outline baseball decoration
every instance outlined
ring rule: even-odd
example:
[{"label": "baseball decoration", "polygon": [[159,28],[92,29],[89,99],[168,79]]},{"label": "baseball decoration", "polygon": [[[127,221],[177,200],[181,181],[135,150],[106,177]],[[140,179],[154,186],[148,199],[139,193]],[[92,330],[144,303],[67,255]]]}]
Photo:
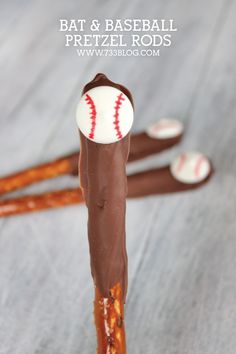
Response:
[{"label": "baseball decoration", "polygon": [[82,97],[77,107],[76,118],[78,127],[87,138],[97,143],[106,144],[117,142],[126,136],[129,132],[132,126],[134,113],[132,105],[129,99],[123,92],[116,88],[111,86],[98,86],[87,91]]},{"label": "baseball decoration", "polygon": [[198,183],[203,181],[209,176],[211,169],[210,163],[208,158],[202,154],[198,152],[188,152],[182,154],[175,159],[172,163],[170,167],[171,172],[175,179],[183,183],[192,184]]},{"label": "baseball decoration", "polygon": [[175,119],[163,118],[154,124],[148,127],[146,132],[151,138],[158,139],[167,139],[176,137],[182,134],[183,132],[183,124],[179,121]]}]

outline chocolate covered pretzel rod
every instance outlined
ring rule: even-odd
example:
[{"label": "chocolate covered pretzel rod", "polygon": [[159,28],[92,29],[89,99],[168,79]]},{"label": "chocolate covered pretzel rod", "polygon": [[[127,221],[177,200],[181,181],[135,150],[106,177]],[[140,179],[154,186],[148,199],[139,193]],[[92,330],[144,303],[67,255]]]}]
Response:
[{"label": "chocolate covered pretzel rod", "polygon": [[126,165],[129,153],[130,139],[130,131],[133,120],[133,106],[131,94],[125,87],[111,82],[104,74],[97,74],[93,81],[85,86],[82,97],[77,108],[77,122],[80,132],[81,147],[80,162],[80,178],[86,204],[88,208],[88,233],[92,275],[95,286],[95,292],[94,311],[98,345],[97,350],[99,354],[111,353],[116,354],[126,354],[124,319],[124,306],[127,290],[127,258],[125,240],[125,215],[127,188]]},{"label": "chocolate covered pretzel rod", "polygon": [[182,123],[174,119],[170,119],[164,118],[153,124],[148,127],[145,132],[138,133],[131,136],[130,151],[128,161],[132,162],[160,152],[164,150],[168,149],[177,144],[181,141],[183,134],[183,127]]},{"label": "chocolate covered pretzel rod", "polygon": [[[149,195],[160,195],[187,191],[199,188],[207,182],[212,175],[213,171],[212,165],[205,155],[197,153],[184,153],[179,156],[169,165],[163,167],[132,174],[127,177],[128,187],[128,198],[134,198],[145,197]],[[84,202],[80,188],[73,188],[75,189],[56,190],[49,193],[37,194],[6,200],[0,201],[0,217],[10,216],[18,214],[27,213],[52,208],[57,208]]]},{"label": "chocolate covered pretzel rod", "polygon": [[[148,127],[147,131],[131,135],[130,146],[130,153],[127,161],[135,161],[156,153],[158,153],[179,143],[181,140],[183,132],[183,128],[180,122],[173,120],[161,119],[160,121]],[[78,171],[78,165],[79,151],[66,155],[60,159],[26,169],[8,176],[0,178],[0,195],[2,195],[44,180],[68,174],[77,175]]]}]

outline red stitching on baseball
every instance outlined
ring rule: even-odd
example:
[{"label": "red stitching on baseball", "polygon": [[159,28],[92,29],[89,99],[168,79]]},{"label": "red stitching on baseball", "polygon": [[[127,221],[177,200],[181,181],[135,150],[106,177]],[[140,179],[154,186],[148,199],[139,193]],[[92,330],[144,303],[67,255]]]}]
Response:
[{"label": "red stitching on baseball", "polygon": [[121,132],[120,129],[119,122],[120,124],[119,117],[119,110],[122,104],[122,100],[123,101],[126,99],[123,97],[123,93],[121,93],[121,94],[117,96],[116,105],[114,108],[115,108],[115,113],[114,115],[115,119],[113,123],[115,125],[116,135],[119,138],[117,139],[121,139],[123,137]]},{"label": "red stitching on baseball", "polygon": [[187,158],[188,157],[184,154],[182,154],[179,159],[179,161],[177,165],[176,170],[178,172],[180,172],[183,167],[185,162]]},{"label": "red stitching on baseball", "polygon": [[200,171],[201,166],[204,161],[205,161],[205,157],[204,156],[200,156],[197,161],[196,164],[195,169],[194,171],[196,176],[199,177]]},{"label": "red stitching on baseball", "polygon": [[96,123],[96,115],[97,115],[95,103],[94,102],[90,95],[86,94],[86,98],[85,99],[86,103],[90,106],[90,113],[91,123],[91,127],[90,131],[89,136],[90,139],[94,139],[94,135]]},{"label": "red stitching on baseball", "polygon": [[170,128],[176,128],[177,126],[177,124],[173,123],[157,123],[153,128],[154,131],[157,132],[163,129]]}]

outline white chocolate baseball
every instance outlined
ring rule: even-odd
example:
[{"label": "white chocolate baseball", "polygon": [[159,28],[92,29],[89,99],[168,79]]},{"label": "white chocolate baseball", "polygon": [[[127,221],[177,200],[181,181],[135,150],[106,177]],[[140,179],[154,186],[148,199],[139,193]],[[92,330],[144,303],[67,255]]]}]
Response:
[{"label": "white chocolate baseball", "polygon": [[131,128],[133,121],[133,117],[134,113],[132,105],[128,97],[121,91],[116,88],[109,86],[99,86],[94,88],[93,88],[84,94],[79,102],[77,107],[76,118],[78,127],[87,138],[97,143],[106,144],[117,142],[127,135]]},{"label": "white chocolate baseball", "polygon": [[208,158],[202,154],[198,152],[188,152],[182,154],[175,159],[172,163],[170,167],[171,172],[175,179],[179,181],[184,183],[191,184],[198,183],[202,181],[210,174],[211,166]]},{"label": "white chocolate baseball", "polygon": [[183,124],[179,121],[175,119],[173,119],[163,118],[154,124],[148,127],[146,131],[146,132],[151,138],[158,139],[167,139],[176,137],[182,134],[183,132]]}]

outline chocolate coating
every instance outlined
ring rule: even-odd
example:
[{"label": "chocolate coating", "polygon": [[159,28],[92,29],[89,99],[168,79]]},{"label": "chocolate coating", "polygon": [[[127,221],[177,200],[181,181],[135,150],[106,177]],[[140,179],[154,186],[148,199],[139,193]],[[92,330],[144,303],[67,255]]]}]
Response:
[{"label": "chocolate coating", "polygon": [[114,82],[108,79],[104,74],[100,73],[98,73],[94,78],[94,79],[87,84],[85,86],[82,92],[82,96],[84,94],[91,89],[95,87],[102,86],[110,86],[118,89],[124,93],[129,99],[132,105],[133,106],[134,106],[133,102],[133,98],[129,90],[124,86]]},{"label": "chocolate coating", "polygon": [[[111,144],[98,144],[88,139],[80,132],[81,145],[80,162],[80,179],[86,204],[88,208],[88,235],[91,260],[91,270],[95,285],[98,287],[104,297],[108,297],[110,289],[116,284],[121,284],[124,303],[127,291],[127,257],[125,239],[126,239],[125,228],[125,219],[127,188],[126,165],[129,153],[130,139],[130,133],[119,141]],[[116,87],[122,90],[131,100],[131,95],[126,88],[124,92],[124,87],[113,83],[102,74],[98,74],[93,81],[85,86],[84,93],[94,87],[104,84]]]},{"label": "chocolate coating", "polygon": [[131,135],[131,139],[130,150],[128,161],[130,162],[135,161],[160,152],[169,148],[177,144],[181,141],[183,135],[182,134],[172,138],[162,139],[158,139],[150,137],[146,132],[142,132],[137,134]]},{"label": "chocolate coating", "polygon": [[188,184],[180,182],[174,178],[170,170],[170,166],[169,165],[154,169],[133,174],[128,177],[128,198],[134,198],[145,197],[151,195],[160,195],[181,192],[187,191],[199,188],[209,181],[212,176],[214,172],[213,168],[211,163],[211,171],[209,175],[202,181],[198,183]]}]

